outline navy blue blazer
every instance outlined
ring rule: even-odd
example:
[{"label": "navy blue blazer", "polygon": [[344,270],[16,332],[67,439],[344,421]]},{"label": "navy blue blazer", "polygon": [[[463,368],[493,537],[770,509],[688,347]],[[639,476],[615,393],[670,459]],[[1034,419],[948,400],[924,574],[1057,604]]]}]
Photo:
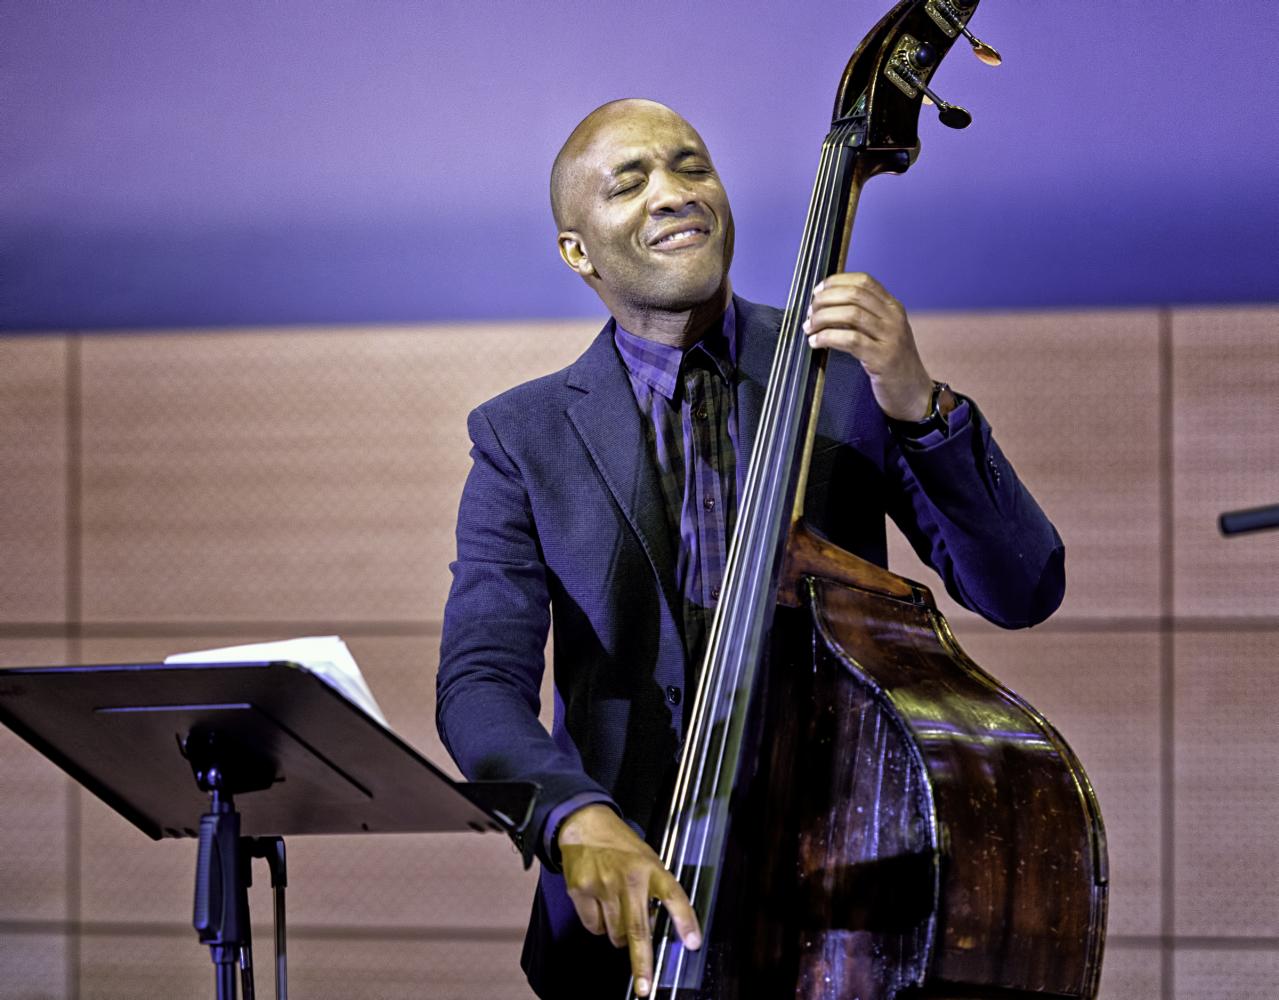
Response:
[{"label": "navy blue blazer", "polygon": [[[640,415],[609,322],[577,362],[560,371],[518,386],[477,407],[468,417],[473,463],[460,504],[452,585],[445,610],[437,688],[437,724],[447,749],[469,779],[534,780],[542,791],[521,850],[543,861],[523,967],[540,996],[577,997],[585,983],[626,976],[627,955],[582,928],[542,842],[545,819],[555,806],[583,791],[608,797],[651,842],[660,839],[668,803],[659,801],[682,746],[684,716],[665,692],[687,684],[674,545]],[[1031,626],[1055,611],[1064,592],[1064,555],[1060,537],[1004,458],[976,406],[967,425],[931,447],[900,446],[889,431],[859,362],[832,351],[809,481],[806,517],[839,545],[883,566],[886,562],[885,513],[890,514],[958,601],[1004,627]],[[736,399],[742,464],[750,456],[780,322],[781,312],[737,298],[738,372]],[[554,723],[549,735],[537,720],[546,640],[553,627]]]}]

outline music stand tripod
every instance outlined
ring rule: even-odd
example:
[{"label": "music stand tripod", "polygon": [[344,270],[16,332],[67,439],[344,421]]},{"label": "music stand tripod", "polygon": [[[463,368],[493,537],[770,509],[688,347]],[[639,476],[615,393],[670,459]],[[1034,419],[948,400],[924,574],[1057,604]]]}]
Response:
[{"label": "music stand tripod", "polygon": [[531,815],[537,787],[519,782],[457,782],[315,675],[294,663],[140,664],[0,669],[0,721],[153,839],[199,836],[193,924],[214,962],[217,1000],[236,1000],[238,965],[244,1000],[255,1000],[248,896],[253,858],[267,859],[275,901],[276,997],[287,1000],[284,892],[287,880],[283,837],[301,834],[501,831],[520,839]]},{"label": "music stand tripod", "polygon": [[215,968],[217,1000],[235,1000],[235,968],[239,964],[243,1000],[255,1000],[251,931],[247,891],[252,883],[252,859],[264,858],[268,864],[274,901],[275,1000],[287,1000],[287,954],[285,913],[286,863],[283,837],[242,837],[240,815],[233,802],[234,795],[265,790],[275,781],[270,764],[209,733],[192,734],[182,748],[191,765],[198,786],[210,796],[210,811],[201,816],[195,885],[193,923],[201,943],[208,945]]}]

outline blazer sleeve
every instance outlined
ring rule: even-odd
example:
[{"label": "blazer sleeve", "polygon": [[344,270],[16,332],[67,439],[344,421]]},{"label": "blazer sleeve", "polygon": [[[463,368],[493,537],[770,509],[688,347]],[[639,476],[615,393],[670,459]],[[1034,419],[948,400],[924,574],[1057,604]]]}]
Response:
[{"label": "blazer sleeve", "polygon": [[989,423],[970,399],[970,418],[946,437],[923,448],[889,438],[886,472],[897,480],[897,488],[889,491],[888,512],[907,536],[920,557],[936,569],[949,592],[958,602],[1004,628],[1021,628],[1041,623],[1059,607],[1065,592],[1064,545],[1056,529],[1019,478],[994,439]]},{"label": "blazer sleeve", "polygon": [[550,610],[546,567],[542,558],[531,503],[518,466],[503,447],[491,422],[481,407],[468,416],[472,465],[463,491],[457,525],[457,558],[451,565],[452,583],[444,614],[437,688],[436,723],[446,748],[468,780],[530,780],[540,787],[531,822],[516,839],[527,866],[535,853],[552,866],[543,845],[543,829],[553,808],[573,797],[592,792],[601,801],[612,801],[603,788],[586,775],[575,748],[555,742],[538,719]]}]

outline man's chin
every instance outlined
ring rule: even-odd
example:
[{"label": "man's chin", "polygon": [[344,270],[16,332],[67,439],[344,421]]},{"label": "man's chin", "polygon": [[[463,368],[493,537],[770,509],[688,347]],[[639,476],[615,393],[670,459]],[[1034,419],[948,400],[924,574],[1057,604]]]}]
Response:
[{"label": "man's chin", "polygon": [[688,312],[706,308],[725,308],[729,286],[727,274],[723,274],[712,279],[680,286],[676,288],[666,285],[654,290],[651,307],[670,312]]}]

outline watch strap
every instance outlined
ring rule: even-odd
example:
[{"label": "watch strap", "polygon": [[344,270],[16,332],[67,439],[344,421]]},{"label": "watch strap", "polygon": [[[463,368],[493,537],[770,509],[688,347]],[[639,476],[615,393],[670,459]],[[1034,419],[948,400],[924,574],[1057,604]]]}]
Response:
[{"label": "watch strap", "polygon": [[919,421],[902,421],[886,417],[890,429],[897,435],[908,440],[919,440],[936,431],[944,436],[949,436],[949,424],[948,415],[941,410],[941,403],[944,393],[949,390],[949,384],[934,380],[928,413]]}]

